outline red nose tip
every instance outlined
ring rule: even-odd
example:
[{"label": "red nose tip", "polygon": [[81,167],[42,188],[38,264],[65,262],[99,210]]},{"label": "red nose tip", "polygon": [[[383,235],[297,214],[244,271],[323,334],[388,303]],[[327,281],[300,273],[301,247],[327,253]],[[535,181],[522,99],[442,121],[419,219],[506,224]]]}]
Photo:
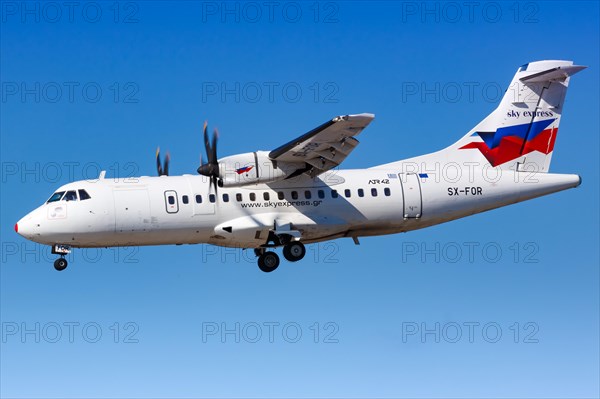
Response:
[{"label": "red nose tip", "polygon": [[18,223],[16,223],[14,227],[16,233],[17,232],[18,234]]}]

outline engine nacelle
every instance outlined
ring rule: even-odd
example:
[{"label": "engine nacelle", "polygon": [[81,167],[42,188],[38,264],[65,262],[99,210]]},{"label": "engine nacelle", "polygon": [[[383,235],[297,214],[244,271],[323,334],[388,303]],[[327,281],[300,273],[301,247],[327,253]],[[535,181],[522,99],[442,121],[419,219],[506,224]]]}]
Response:
[{"label": "engine nacelle", "polygon": [[225,187],[236,187],[255,184],[266,183],[284,179],[298,170],[306,167],[303,162],[296,163],[286,162],[280,162],[272,160],[268,157],[268,152],[264,151],[258,151],[225,157],[219,160],[219,175],[220,183]]}]

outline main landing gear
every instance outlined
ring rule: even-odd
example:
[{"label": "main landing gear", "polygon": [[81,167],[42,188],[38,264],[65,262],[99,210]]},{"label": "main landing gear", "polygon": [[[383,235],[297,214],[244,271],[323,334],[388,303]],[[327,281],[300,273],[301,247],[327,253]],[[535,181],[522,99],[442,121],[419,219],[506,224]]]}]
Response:
[{"label": "main landing gear", "polygon": [[283,254],[286,259],[291,262],[296,262],[300,260],[305,256],[306,252],[305,246],[301,242],[297,241],[293,241],[284,246],[283,250]]},{"label": "main landing gear", "polygon": [[[274,252],[265,250],[265,248],[255,249],[255,253],[258,258],[258,265],[260,270],[267,273],[275,270],[280,265],[280,257]],[[283,247],[283,254],[286,260],[292,262],[296,262],[300,260],[305,256],[306,252],[305,246],[300,241],[291,241]]]},{"label": "main landing gear", "polygon": [[267,251],[260,255],[258,259],[258,265],[261,271],[266,272],[271,272],[275,270],[279,266],[280,262],[279,256],[275,252]]}]

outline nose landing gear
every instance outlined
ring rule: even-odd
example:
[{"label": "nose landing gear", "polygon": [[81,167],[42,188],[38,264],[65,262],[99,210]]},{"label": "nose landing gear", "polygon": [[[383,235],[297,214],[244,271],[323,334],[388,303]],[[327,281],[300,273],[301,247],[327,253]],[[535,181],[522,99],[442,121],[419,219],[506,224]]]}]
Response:
[{"label": "nose landing gear", "polygon": [[67,260],[63,257],[60,257],[54,261],[54,267],[57,271],[61,271],[67,268],[68,264]]},{"label": "nose landing gear", "polygon": [[69,245],[55,244],[52,248],[52,254],[57,254],[61,256],[54,261],[54,268],[58,271],[62,271],[66,269],[68,265],[66,258],[65,260],[65,255],[71,253],[71,248]]}]

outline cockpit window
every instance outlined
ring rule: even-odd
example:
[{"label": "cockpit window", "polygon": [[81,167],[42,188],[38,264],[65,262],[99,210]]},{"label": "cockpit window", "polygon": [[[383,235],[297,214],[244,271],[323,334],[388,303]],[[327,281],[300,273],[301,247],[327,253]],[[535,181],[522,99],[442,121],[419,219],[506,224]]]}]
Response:
[{"label": "cockpit window", "polygon": [[62,192],[57,192],[52,195],[47,202],[48,203],[59,201],[65,192],[66,191],[60,191]]},{"label": "cockpit window", "polygon": [[85,191],[87,190],[80,189],[78,190],[79,196],[79,198],[81,201],[86,200],[91,198],[89,194]]},{"label": "cockpit window", "polygon": [[72,190],[74,191],[67,191],[67,192],[63,198],[62,200],[67,201],[77,201],[77,196],[76,191]]}]

